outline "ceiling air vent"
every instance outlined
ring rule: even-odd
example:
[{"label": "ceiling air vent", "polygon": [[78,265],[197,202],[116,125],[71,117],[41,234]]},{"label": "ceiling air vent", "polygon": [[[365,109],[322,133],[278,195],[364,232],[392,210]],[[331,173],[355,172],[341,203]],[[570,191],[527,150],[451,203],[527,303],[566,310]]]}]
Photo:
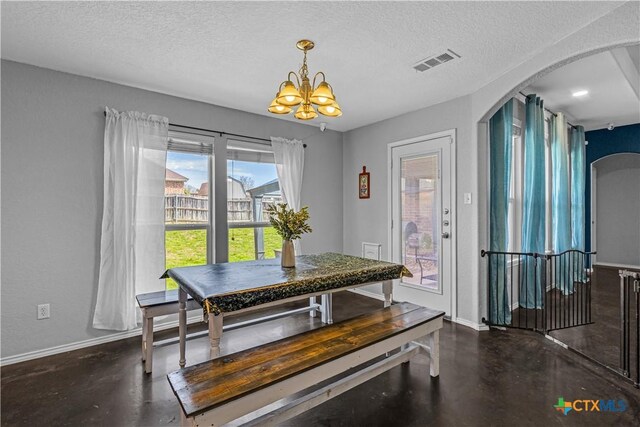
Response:
[{"label": "ceiling air vent", "polygon": [[413,66],[414,69],[418,71],[423,72],[444,63],[448,62],[457,58],[461,58],[462,57],[448,48],[447,51],[441,54],[431,56],[426,59],[420,61]]}]

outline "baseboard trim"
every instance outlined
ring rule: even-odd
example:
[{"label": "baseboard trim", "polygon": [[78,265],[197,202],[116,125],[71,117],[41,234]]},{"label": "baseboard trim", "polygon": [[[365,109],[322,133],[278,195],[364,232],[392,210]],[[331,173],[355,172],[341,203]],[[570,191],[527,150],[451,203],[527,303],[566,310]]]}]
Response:
[{"label": "baseboard trim", "polygon": [[353,289],[350,289],[349,291],[357,294],[376,299],[384,302],[384,300],[385,300],[383,295],[372,292],[357,288]]},{"label": "baseboard trim", "polygon": [[561,341],[547,334],[544,334],[545,338],[566,349],[569,349],[568,345],[567,345]]},{"label": "baseboard trim", "polygon": [[477,331],[489,331],[490,329],[487,325],[480,323],[473,322],[466,319],[461,318],[457,317],[458,318],[452,318],[451,321],[458,324],[471,328]]},{"label": "baseboard trim", "polygon": [[[471,328],[477,331],[489,331],[489,327],[487,325],[480,323],[476,323],[459,317],[457,318],[450,318],[449,320],[460,325]],[[379,294],[367,291],[362,289],[357,288],[355,289],[351,289],[348,291],[358,294],[379,300],[384,302],[384,296]]]},{"label": "baseboard trim", "polygon": [[609,269],[613,269],[617,270],[622,269],[636,270],[640,271],[640,266],[622,264],[608,263],[598,262],[593,264],[594,267],[603,267]]},{"label": "baseboard trim", "polygon": [[[118,332],[104,336],[57,346],[45,349],[28,352],[12,356],[5,357],[0,359],[0,367],[53,355],[67,352],[106,343],[142,335],[142,327],[126,331]],[[178,320],[160,324],[154,324],[154,332],[157,332],[178,327]],[[190,324],[197,323],[202,321],[202,315],[188,317],[187,322]],[[197,313],[202,313],[199,309]]]}]

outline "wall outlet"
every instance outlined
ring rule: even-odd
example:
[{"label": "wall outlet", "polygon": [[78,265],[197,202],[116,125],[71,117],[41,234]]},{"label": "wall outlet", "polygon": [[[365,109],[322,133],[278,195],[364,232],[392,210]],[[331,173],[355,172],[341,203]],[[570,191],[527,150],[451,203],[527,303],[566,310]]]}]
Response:
[{"label": "wall outlet", "polygon": [[46,319],[50,318],[50,304],[41,304],[37,306],[37,319],[39,320]]}]

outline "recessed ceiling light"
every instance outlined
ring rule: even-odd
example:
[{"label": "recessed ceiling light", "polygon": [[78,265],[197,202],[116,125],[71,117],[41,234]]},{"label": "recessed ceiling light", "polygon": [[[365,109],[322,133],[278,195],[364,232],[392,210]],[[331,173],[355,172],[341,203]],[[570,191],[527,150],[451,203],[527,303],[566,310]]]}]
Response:
[{"label": "recessed ceiling light", "polygon": [[590,92],[587,90],[578,90],[580,91],[573,92],[572,95],[574,97],[581,97],[586,95]]}]

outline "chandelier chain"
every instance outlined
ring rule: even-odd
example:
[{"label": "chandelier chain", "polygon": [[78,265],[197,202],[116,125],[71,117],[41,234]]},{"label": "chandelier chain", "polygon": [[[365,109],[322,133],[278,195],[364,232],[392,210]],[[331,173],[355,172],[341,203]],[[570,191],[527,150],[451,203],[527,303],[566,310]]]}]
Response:
[{"label": "chandelier chain", "polygon": [[302,79],[306,78],[308,76],[307,59],[307,52],[308,51],[304,50],[304,55],[303,62],[302,66],[299,71]]}]

